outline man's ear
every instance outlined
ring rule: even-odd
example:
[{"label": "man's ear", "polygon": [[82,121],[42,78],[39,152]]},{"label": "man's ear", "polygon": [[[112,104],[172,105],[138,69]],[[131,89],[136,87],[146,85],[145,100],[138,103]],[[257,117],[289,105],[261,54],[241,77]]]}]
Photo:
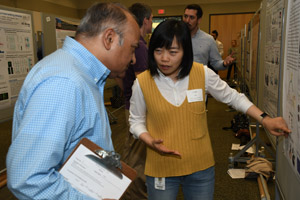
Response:
[{"label": "man's ear", "polygon": [[197,19],[198,23],[198,27],[201,21],[202,17]]},{"label": "man's ear", "polygon": [[108,50],[110,50],[114,41],[115,39],[116,41],[115,35],[116,37],[116,34],[114,30],[110,28],[109,28],[104,31],[102,40],[105,48]]}]

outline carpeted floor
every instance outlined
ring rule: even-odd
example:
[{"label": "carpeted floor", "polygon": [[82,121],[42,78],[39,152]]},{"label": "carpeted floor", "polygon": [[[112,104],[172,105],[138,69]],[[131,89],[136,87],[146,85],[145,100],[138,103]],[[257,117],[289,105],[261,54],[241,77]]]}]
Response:
[{"label": "carpeted floor", "polygon": [[[215,169],[216,167],[215,196],[215,200],[249,200],[260,199],[260,197],[257,180],[255,179],[233,179],[227,174],[228,166],[228,157],[230,152],[237,153],[237,151],[231,151],[231,146],[233,142],[239,144],[240,140],[234,137],[234,134],[232,130],[226,131],[221,129],[224,127],[230,127],[232,118],[238,112],[226,112],[228,106],[224,104],[218,102],[212,98],[209,98],[208,105],[208,125],[213,146],[216,164]],[[274,199],[275,187],[275,181],[270,181],[272,182],[268,182],[268,187],[271,199]],[[267,138],[264,134],[260,134],[262,140],[268,143]]]}]

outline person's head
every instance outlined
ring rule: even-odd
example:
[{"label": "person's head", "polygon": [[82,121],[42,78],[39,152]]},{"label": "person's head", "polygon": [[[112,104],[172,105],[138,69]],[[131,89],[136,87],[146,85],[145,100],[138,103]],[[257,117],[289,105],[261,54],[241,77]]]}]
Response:
[{"label": "person's head", "polygon": [[146,34],[151,33],[152,29],[152,20],[153,16],[152,14],[152,10],[148,5],[140,3],[136,3],[129,7],[129,11],[135,16],[138,23],[139,27],[143,29],[144,34]]},{"label": "person's head", "polygon": [[158,25],[154,31],[152,35],[149,43],[148,60],[148,65],[151,75],[154,76],[158,74],[157,68],[158,69],[167,76],[176,77],[179,79],[183,78],[188,75],[191,69],[193,62],[193,52],[192,48],[191,37],[189,29],[186,23],[172,19],[163,22]]},{"label": "person's head", "polygon": [[213,30],[211,34],[215,40],[218,38],[218,34],[217,30]]},{"label": "person's head", "polygon": [[201,8],[198,4],[191,4],[187,6],[186,7],[184,10],[183,21],[187,23],[189,28],[191,32],[196,32],[194,31],[198,30],[198,26],[200,23],[201,17],[202,19],[203,12]]},{"label": "person's head", "polygon": [[237,45],[237,41],[236,40],[232,40],[231,42],[231,46],[234,47],[238,46]]},{"label": "person's head", "polygon": [[118,76],[123,77],[130,62],[135,63],[135,49],[138,45],[138,42],[140,35],[139,27],[134,17],[127,9],[119,4],[111,3],[97,3],[88,9],[86,14],[81,21],[76,32],[75,39],[80,43],[105,65],[111,72],[109,77],[113,78]]}]

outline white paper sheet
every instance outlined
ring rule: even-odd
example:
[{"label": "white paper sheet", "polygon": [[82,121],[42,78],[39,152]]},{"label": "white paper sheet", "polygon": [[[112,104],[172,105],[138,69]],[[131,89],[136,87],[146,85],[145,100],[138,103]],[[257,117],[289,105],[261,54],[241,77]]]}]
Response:
[{"label": "white paper sheet", "polygon": [[[231,150],[242,150],[245,146],[246,145],[240,146],[240,144],[234,144],[233,142]],[[248,153],[254,154],[255,153],[255,149],[253,147],[249,147],[246,151]]]},{"label": "white paper sheet", "polygon": [[88,149],[88,148],[81,144],[60,171],[60,172],[69,183],[75,188],[79,191],[93,198],[97,199],[108,198],[115,199],[119,199],[127,188],[131,182],[131,180],[123,174],[122,180],[114,174],[109,171],[104,167],[98,164],[85,155],[93,155],[94,153]]},{"label": "white paper sheet", "polygon": [[230,169],[226,172],[232,177],[230,178],[237,179],[245,178],[245,169]]}]

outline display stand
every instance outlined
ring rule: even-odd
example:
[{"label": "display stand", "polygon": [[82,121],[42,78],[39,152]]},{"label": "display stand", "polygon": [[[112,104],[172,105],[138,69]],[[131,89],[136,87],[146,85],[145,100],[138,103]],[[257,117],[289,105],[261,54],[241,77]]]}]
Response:
[{"label": "display stand", "polygon": [[257,121],[256,124],[250,125],[249,129],[250,133],[250,135],[254,135],[252,132],[252,128],[254,128],[256,129],[256,133],[254,137],[252,138],[250,142],[248,142],[242,150],[241,150],[233,157],[232,162],[238,162],[245,163],[252,158],[248,157],[242,157],[242,156],[248,149],[254,145],[255,145],[255,157],[261,156],[259,154],[259,147],[262,146],[266,149],[271,156],[273,158],[267,158],[269,161],[274,163],[275,161],[276,156],[273,152],[261,139],[259,135],[260,135],[260,130],[259,130],[261,126]]},{"label": "display stand", "polygon": [[[244,49],[241,49],[245,59],[242,63],[241,69],[241,83],[240,88],[241,92],[245,94],[251,101],[254,100],[254,104],[258,105],[258,100],[257,95],[256,88],[252,88],[250,83],[254,81],[252,78],[257,82],[256,86],[260,85],[259,84],[259,79],[256,77],[259,77],[259,54],[260,50],[259,46],[260,42],[260,33],[259,24],[259,16],[261,11],[261,7],[255,14],[252,19],[245,28],[245,33],[242,40],[244,43],[243,45]],[[247,143],[244,148],[237,153],[230,162],[241,162],[246,163],[247,160],[250,160],[250,158],[241,156],[251,147],[255,144],[255,157],[259,156],[259,147],[263,146],[267,150],[272,157],[268,159],[271,163],[275,161],[275,155],[269,147],[261,140],[260,135],[260,130],[259,130],[261,126],[258,121],[249,126],[249,130],[251,138],[250,142]],[[255,128],[256,133],[254,137],[252,133],[252,128]],[[250,89],[256,90],[251,93]],[[257,41],[254,45],[253,40]],[[255,76],[250,74],[254,73]]]}]

